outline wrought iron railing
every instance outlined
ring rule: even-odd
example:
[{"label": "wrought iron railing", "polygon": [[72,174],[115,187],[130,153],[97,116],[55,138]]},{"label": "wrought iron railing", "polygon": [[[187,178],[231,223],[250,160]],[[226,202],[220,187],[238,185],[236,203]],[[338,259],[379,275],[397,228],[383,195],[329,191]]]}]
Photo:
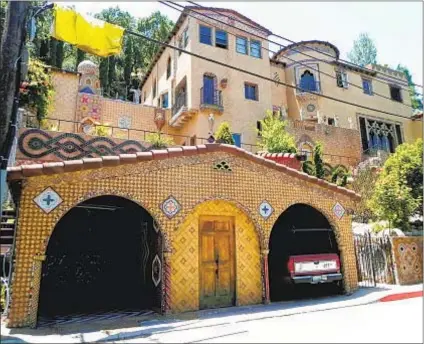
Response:
[{"label": "wrought iron railing", "polygon": [[174,115],[180,111],[180,109],[186,106],[187,106],[187,97],[185,92],[181,93],[180,93],[176,96],[174,105],[172,107],[172,115]]},{"label": "wrought iron railing", "polygon": [[216,106],[222,108],[223,108],[222,90],[205,89],[203,86],[200,90],[200,104],[203,105],[209,105]]},{"label": "wrought iron railing", "polygon": [[305,83],[300,84],[300,83],[296,85],[297,87],[296,91],[297,93],[301,93],[312,92],[319,93],[321,92],[321,88],[320,81],[313,81]]}]

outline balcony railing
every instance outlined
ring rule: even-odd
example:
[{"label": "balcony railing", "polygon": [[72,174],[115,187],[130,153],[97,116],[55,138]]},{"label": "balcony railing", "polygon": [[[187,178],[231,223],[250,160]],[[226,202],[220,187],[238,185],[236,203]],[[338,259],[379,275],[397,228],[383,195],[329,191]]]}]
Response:
[{"label": "balcony railing", "polygon": [[300,83],[295,86],[299,87],[296,89],[296,93],[301,94],[305,93],[310,92],[320,93],[321,91],[320,81],[311,81],[309,82],[300,84]]},{"label": "balcony railing", "polygon": [[220,90],[215,90],[205,89],[203,86],[200,90],[200,101],[201,107],[211,107],[216,108],[222,111],[223,110],[223,106],[222,91]]},{"label": "balcony railing", "polygon": [[182,93],[180,93],[176,96],[174,105],[172,107],[172,115],[174,115],[179,112],[180,109],[186,106],[187,106],[187,100],[186,93],[184,92]]}]

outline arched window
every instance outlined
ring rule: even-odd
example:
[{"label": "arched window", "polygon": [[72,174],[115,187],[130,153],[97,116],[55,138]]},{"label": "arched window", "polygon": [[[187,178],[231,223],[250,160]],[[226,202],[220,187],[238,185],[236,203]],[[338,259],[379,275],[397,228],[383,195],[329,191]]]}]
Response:
[{"label": "arched window", "polygon": [[167,63],[167,80],[171,75],[171,57],[169,57]]},{"label": "arched window", "polygon": [[317,91],[317,86],[314,75],[308,70],[306,70],[302,75],[300,79],[300,88],[305,91]]}]

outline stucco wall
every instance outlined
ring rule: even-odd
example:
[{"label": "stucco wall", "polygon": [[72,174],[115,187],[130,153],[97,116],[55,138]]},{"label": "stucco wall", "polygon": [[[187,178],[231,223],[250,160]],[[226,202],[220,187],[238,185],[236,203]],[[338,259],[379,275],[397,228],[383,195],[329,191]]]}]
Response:
[{"label": "stucco wall", "polygon": [[[170,312],[194,309],[196,301],[190,301],[185,308],[180,299],[187,296],[178,293],[178,275],[184,274],[188,278],[196,279],[192,261],[183,262],[176,260],[178,256],[187,254],[177,250],[178,241],[186,232],[189,223],[194,224],[193,220],[187,220],[192,213],[194,217],[204,212],[220,215],[222,207],[196,206],[208,200],[226,200],[234,206],[224,206],[222,211],[235,215],[238,220],[236,237],[237,253],[246,238],[253,239],[246,247],[252,254],[252,270],[237,276],[240,304],[257,303],[260,297],[257,285],[257,263],[258,249],[266,252],[272,227],[280,214],[292,204],[305,203],[314,207],[325,215],[334,228],[340,251],[346,291],[353,291],[358,287],[350,216],[347,212],[339,219],[332,210],[337,201],[347,210],[354,207],[353,199],[345,193],[326,186],[325,182],[318,183],[314,178],[277,166],[273,163],[260,158],[249,160],[245,153],[232,148],[228,151],[215,151],[211,148],[204,146],[194,150],[175,148],[167,159],[168,151],[140,153],[123,165],[110,161],[107,167],[95,168],[103,159],[77,163],[72,161],[73,172],[27,177],[23,187],[17,228],[16,261],[12,286],[12,301],[7,326],[14,327],[34,325],[36,321],[42,262],[45,256],[48,240],[57,223],[72,207],[85,200],[100,195],[115,195],[128,198],[143,206],[156,220],[164,237],[164,249],[170,262],[170,270],[165,269],[170,276],[170,285],[167,281],[166,305],[170,305]],[[46,215],[35,203],[33,199],[48,187],[53,188],[64,201],[57,208]],[[172,194],[181,206],[181,210],[172,218],[168,218],[161,210],[161,204]],[[259,207],[264,199],[275,209],[269,218],[265,219],[259,214]],[[214,169],[215,163],[225,161],[231,166],[231,172]],[[252,233],[253,223],[258,237],[258,244]],[[192,235],[186,240],[195,240],[196,234]],[[241,270],[241,262],[237,261],[237,267]],[[13,178],[14,173],[9,173],[9,178]],[[196,231],[198,227],[189,227]],[[252,281],[247,281],[249,274]]]}]

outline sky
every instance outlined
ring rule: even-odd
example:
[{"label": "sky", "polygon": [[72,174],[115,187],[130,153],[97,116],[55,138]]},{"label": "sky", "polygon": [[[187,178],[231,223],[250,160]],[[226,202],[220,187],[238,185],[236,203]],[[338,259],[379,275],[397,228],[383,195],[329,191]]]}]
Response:
[{"label": "sky", "polygon": [[[396,67],[399,62],[409,68],[412,74],[414,83],[423,85],[423,2],[287,2],[244,2],[198,2],[204,6],[223,7],[233,9],[266,27],[275,33],[294,41],[309,40],[316,39],[330,42],[339,48],[342,59],[347,59],[347,54],[351,49],[354,41],[361,32],[367,32],[374,41],[378,50],[377,59],[378,63]],[[158,10],[174,21],[179,17],[179,12],[157,2],[67,2],[67,5],[75,5],[77,11],[84,13],[95,13],[118,3],[120,8],[129,12],[136,17],[145,17]],[[270,39],[286,45],[291,43],[274,37]],[[179,4],[190,5],[186,1]]]}]

